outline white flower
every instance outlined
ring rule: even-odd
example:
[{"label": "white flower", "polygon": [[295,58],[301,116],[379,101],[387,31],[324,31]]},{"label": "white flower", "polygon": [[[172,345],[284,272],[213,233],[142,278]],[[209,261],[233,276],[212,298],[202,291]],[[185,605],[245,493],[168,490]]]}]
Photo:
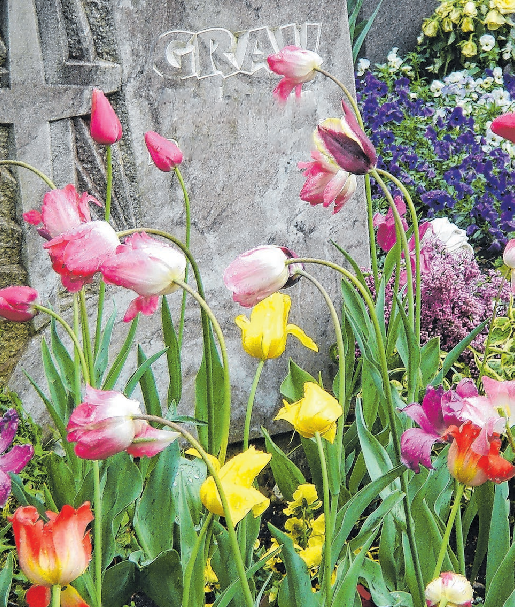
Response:
[{"label": "white flower", "polygon": [[395,69],[399,69],[401,66],[403,62],[403,60],[397,56],[398,47],[394,47],[387,56],[388,65]]},{"label": "white flower", "polygon": [[436,218],[430,222],[430,223],[434,236],[443,243],[446,251],[450,253],[462,252],[466,252],[473,256],[473,249],[468,243],[468,238],[465,231],[459,228],[448,220],[448,218]]},{"label": "white flower", "polygon": [[503,73],[502,69],[498,66],[496,66],[493,70],[493,75],[494,79],[497,84],[503,84]]},{"label": "white flower", "polygon": [[360,58],[357,64],[357,75],[362,76],[366,70],[370,67],[370,62],[369,60],[365,58]]},{"label": "white flower", "polygon": [[431,92],[433,93],[434,97],[439,97],[444,86],[442,82],[438,80],[435,80],[431,83],[430,88]]},{"label": "white flower", "polygon": [[480,36],[479,42],[483,51],[487,52],[493,49],[495,45],[495,40],[494,36],[487,34]]}]

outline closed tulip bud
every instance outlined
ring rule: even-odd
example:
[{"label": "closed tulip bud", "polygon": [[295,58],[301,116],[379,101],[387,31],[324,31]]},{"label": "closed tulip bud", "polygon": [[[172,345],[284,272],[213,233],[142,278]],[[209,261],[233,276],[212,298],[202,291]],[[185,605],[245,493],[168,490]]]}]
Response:
[{"label": "closed tulip bud", "polygon": [[458,7],[454,7],[451,11],[449,15],[449,17],[454,24],[457,24],[461,20],[462,12]]},{"label": "closed tulip bud", "polygon": [[438,33],[439,27],[438,21],[433,19],[434,20],[427,20],[423,23],[422,28],[422,30],[425,36],[432,38],[432,37],[436,37]]},{"label": "closed tulip bud", "polygon": [[463,8],[463,14],[470,17],[476,17],[477,15],[477,9],[476,5],[474,1],[467,1]]},{"label": "closed tulip bud", "polygon": [[183,154],[179,148],[174,142],[167,139],[155,132],[150,131],[145,133],[144,137],[147,148],[154,163],[157,168],[164,172],[169,172],[182,162],[183,158]]},{"label": "closed tulip bud", "polygon": [[278,53],[268,57],[268,63],[271,70],[276,73],[283,76],[283,78],[275,89],[273,93],[281,102],[285,102],[292,90],[295,89],[296,96],[300,98],[302,84],[311,80],[315,77],[317,68],[319,68],[323,61],[322,58],[312,51],[302,49],[295,46],[287,46]]},{"label": "closed tulip bud", "polygon": [[448,17],[447,17],[442,20],[442,30],[445,32],[452,32],[454,27],[453,21]]},{"label": "closed tulip bud", "polygon": [[499,136],[509,140],[515,143],[515,113],[506,113],[495,118],[491,124],[490,128],[492,132]]},{"label": "closed tulip bud", "polygon": [[93,89],[91,115],[90,130],[91,136],[95,142],[104,145],[108,145],[113,144],[121,139],[122,135],[122,127],[118,118],[111,105],[102,91],[98,89]]}]

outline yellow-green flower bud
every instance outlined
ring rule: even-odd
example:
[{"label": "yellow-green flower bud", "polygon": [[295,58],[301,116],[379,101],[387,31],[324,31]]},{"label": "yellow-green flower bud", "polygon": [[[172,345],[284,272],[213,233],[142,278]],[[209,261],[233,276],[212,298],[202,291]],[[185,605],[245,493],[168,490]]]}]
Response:
[{"label": "yellow-green flower bud", "polygon": [[460,9],[458,7],[454,7],[451,12],[450,11],[449,17],[454,24],[458,24],[461,18],[462,13]]},{"label": "yellow-green flower bud", "polygon": [[490,31],[493,31],[499,29],[506,22],[505,19],[497,10],[493,9],[488,12],[485,18],[485,24]]},{"label": "yellow-green flower bud", "polygon": [[475,28],[474,27],[473,19],[469,17],[465,17],[461,25],[462,32],[466,33],[469,32],[473,32]]},{"label": "yellow-green flower bud", "polygon": [[445,32],[452,32],[453,30],[454,25],[450,18],[444,18],[442,21],[442,30]]},{"label": "yellow-green flower bud", "polygon": [[478,12],[474,1],[467,1],[463,8],[463,14],[466,16],[473,17],[477,16]]},{"label": "yellow-green flower bud", "polygon": [[422,30],[425,36],[430,37],[436,37],[438,32],[439,26],[437,21],[435,20],[427,20],[423,23],[422,28]]},{"label": "yellow-green flower bud", "polygon": [[476,55],[478,51],[477,46],[473,40],[471,39],[470,39],[464,43],[461,50],[463,56],[468,57],[472,57]]}]

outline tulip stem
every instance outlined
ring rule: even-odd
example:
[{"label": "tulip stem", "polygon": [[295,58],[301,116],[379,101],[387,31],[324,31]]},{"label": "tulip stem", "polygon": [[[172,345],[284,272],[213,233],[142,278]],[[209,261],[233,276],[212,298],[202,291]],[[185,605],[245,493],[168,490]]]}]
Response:
[{"label": "tulip stem", "polygon": [[221,420],[220,425],[222,428],[221,442],[219,455],[219,459],[222,464],[224,463],[229,439],[229,434],[231,407],[231,390],[229,370],[229,362],[223,334],[219,324],[214,314],[203,298],[187,284],[177,279],[173,281],[191,295],[205,311],[211,322],[218,339],[221,351],[224,380],[224,393]]},{"label": "tulip stem", "polygon": [[81,317],[81,322],[83,338],[83,347],[86,360],[89,366],[90,384],[93,388],[96,388],[93,353],[91,349],[91,341],[89,327],[89,323],[85,298],[84,288],[80,290],[79,294]]},{"label": "tulip stem", "polygon": [[[367,305],[374,330],[376,340],[382,380],[387,406],[387,414],[392,435],[393,445],[397,463],[401,464],[401,457],[400,442],[398,434],[395,409],[388,371],[388,367],[384,344],[379,323],[373,302],[366,289],[354,275],[343,267],[328,261],[314,258],[293,258],[285,261],[286,266],[293,263],[303,264],[313,263],[322,265],[337,271],[350,281],[359,292]],[[408,492],[406,473],[401,476],[401,488],[404,494],[403,501],[410,552],[416,576],[418,596],[413,600],[423,606],[425,589],[418,554],[411,513],[411,507]]]},{"label": "tulip stem", "polygon": [[[175,172],[182,189],[184,201],[185,215],[185,245],[188,250],[190,249],[191,227],[191,213],[189,197],[186,188],[182,175],[177,165],[175,168]],[[178,345],[180,350],[182,346],[185,316],[186,303],[187,293],[183,291],[182,298],[181,311],[178,332]],[[185,272],[184,282],[188,283],[188,273],[189,269],[187,265]]]},{"label": "tulip stem", "polygon": [[354,98],[351,94],[348,88],[338,79],[328,72],[319,67],[314,69],[330,79],[336,84],[338,85],[343,92],[352,106],[353,110],[360,125],[363,129],[363,123],[360,111]]},{"label": "tulip stem", "polygon": [[324,497],[323,501],[325,526],[324,559],[323,588],[322,599],[322,605],[328,606],[332,605],[331,588],[331,582],[332,564],[331,557],[332,535],[332,519],[330,509],[329,482],[325,454],[320,434],[317,430],[314,435],[316,440],[320,460],[323,483],[323,493]]},{"label": "tulip stem", "polygon": [[209,513],[203,524],[196,541],[192,549],[188,562],[184,571],[183,582],[183,586],[182,607],[189,607],[189,596],[192,577],[195,564],[200,548],[208,530],[214,517],[213,513]]},{"label": "tulip stem", "polygon": [[230,511],[227,499],[220,477],[211,462],[208,455],[197,440],[189,433],[177,424],[157,416],[147,415],[138,415],[131,417],[135,420],[146,420],[150,422],[155,422],[169,427],[178,432],[198,451],[205,463],[209,472],[213,479],[217,488],[226,521],[232,552],[236,562],[236,566],[247,604],[250,608],[255,604],[249,587],[244,565]]},{"label": "tulip stem", "polygon": [[90,384],[89,369],[86,362],[82,348],[75,333],[66,321],[59,315],[52,310],[39,304],[33,304],[34,308],[51,316],[57,320],[63,327],[69,335],[73,342],[79,357],[82,369],[84,380],[86,384]]},{"label": "tulip stem", "polygon": [[[208,418],[208,443],[207,447],[209,453],[214,452],[214,402],[212,362],[212,354],[210,346],[210,329],[209,318],[205,310],[201,306],[201,318],[203,338],[203,354],[206,366],[206,395]],[[171,241],[181,249],[191,265],[196,281],[198,293],[205,301],[205,296],[201,277],[198,265],[188,248],[178,239],[169,233],[157,229],[147,228],[136,228],[127,230],[117,233],[118,237],[122,238],[136,232],[144,232],[157,235],[167,239]]]},{"label": "tulip stem", "polygon": [[51,607],[60,607],[61,605],[61,585],[59,584],[55,584],[57,585],[52,585],[51,590]]},{"label": "tulip stem", "polygon": [[245,424],[244,428],[243,449],[245,452],[248,448],[251,419],[253,407],[257,386],[264,366],[265,361],[263,358],[259,363],[255,374],[248,400],[246,412]]},{"label": "tulip stem", "polygon": [[0,160],[0,165],[12,165],[22,167],[27,169],[31,171],[41,178],[52,190],[57,189],[57,188],[50,178],[49,178],[43,173],[31,165],[27,163],[19,161],[11,160]]},{"label": "tulip stem", "polygon": [[365,174],[365,187],[367,206],[367,219],[369,238],[370,253],[373,276],[374,280],[375,292],[378,293],[379,277],[377,255],[376,240],[373,222],[373,213],[371,193],[370,174]]},{"label": "tulip stem", "polygon": [[457,513],[460,508],[461,500],[465,486],[465,485],[460,482],[455,493],[455,497],[454,504],[451,510],[447,524],[446,530],[443,538],[438,557],[433,574],[433,579],[438,578],[440,574],[444,559],[446,555],[451,532]]},{"label": "tulip stem", "polygon": [[[81,367],[80,362],[80,356],[76,346],[74,346],[74,401],[75,405],[79,405],[81,402],[81,382],[80,371]],[[74,335],[78,335],[80,326],[79,323],[79,307],[77,293],[74,293],[73,301],[74,307]]]},{"label": "tulip stem", "polygon": [[112,194],[112,150],[111,145],[106,145],[106,190],[105,209],[105,213],[104,218],[106,222],[110,222],[110,214]]},{"label": "tulip stem", "polygon": [[94,521],[93,525],[94,529],[94,556],[95,582],[97,597],[97,606],[102,606],[101,600],[102,588],[102,506],[100,490],[100,478],[99,463],[97,459],[92,462],[92,467],[94,490]]},{"label": "tulip stem", "polygon": [[[456,539],[456,548],[458,556],[459,569],[459,573],[465,576],[466,572],[465,558],[464,553],[464,546],[463,531],[462,522],[461,509],[458,509],[456,517],[455,535]],[[455,494],[457,494],[459,487],[459,482],[455,478]]]}]

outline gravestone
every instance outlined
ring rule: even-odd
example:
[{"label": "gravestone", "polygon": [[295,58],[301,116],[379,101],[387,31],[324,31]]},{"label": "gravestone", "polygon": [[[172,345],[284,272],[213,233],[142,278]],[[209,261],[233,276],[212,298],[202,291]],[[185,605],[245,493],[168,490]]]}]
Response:
[{"label": "gravestone", "polygon": [[[415,49],[424,19],[430,16],[440,4],[439,0],[383,0],[381,7],[366,37],[359,56],[369,59],[373,64],[386,62],[387,55],[394,46],[399,49],[398,55],[402,56]],[[360,16],[362,20],[367,21],[374,12],[379,0],[364,0]]]},{"label": "gravestone", "polygon": [[[105,196],[104,148],[93,143],[88,132],[91,87],[103,88],[121,120],[125,137],[113,147],[114,173],[113,225],[120,230],[137,225],[158,228],[184,238],[185,217],[180,187],[173,175],[159,172],[149,160],[142,133],[151,129],[177,141],[185,155],[181,167],[192,205],[192,252],[199,264],[207,297],[225,332],[230,357],[234,404],[231,440],[240,439],[245,407],[257,362],[243,352],[234,317],[246,311],[233,302],[222,281],[223,270],[240,253],[260,244],[286,245],[300,255],[342,260],[330,241],[339,243],[362,265],[368,264],[366,217],[363,196],[355,196],[338,215],[299,200],[303,179],[296,163],[309,159],[312,132],[317,122],[340,113],[340,90],[322,76],[304,86],[301,100],[291,99],[281,108],[271,96],[279,78],[268,70],[266,57],[291,43],[320,53],[325,67],[353,88],[351,52],[345,4],[321,0],[290,5],[275,0],[239,2],[103,0],[9,0],[2,16],[3,37],[7,42],[7,71],[0,90],[0,120],[10,132],[12,145],[1,154],[39,166],[60,188],[71,182],[102,200]],[[312,354],[289,341],[286,354],[292,356],[314,375],[329,368],[328,350],[335,339],[322,299],[305,280],[290,290],[293,302],[290,318],[319,343],[320,355]],[[30,284],[40,291],[42,299],[69,314],[70,298],[52,272],[40,238],[26,226],[26,260]],[[185,384],[179,411],[192,414],[194,405],[194,377],[200,363],[201,339],[198,307],[191,300],[187,310],[183,356]],[[280,404],[278,387],[287,370],[287,357],[267,362],[257,394],[253,430],[264,424],[273,431],[283,427],[271,422]],[[44,386],[39,348],[44,325],[39,315],[36,335],[21,357],[10,382],[29,411],[39,417],[43,407],[21,371],[26,368]],[[19,169],[18,222],[22,211],[40,207],[46,186],[31,174]],[[158,317],[141,317],[137,337],[147,357],[162,348]],[[117,308],[116,341],[120,345],[129,328],[120,319],[134,294],[108,285],[107,300]],[[313,271],[337,296],[339,278],[314,267]],[[153,367],[162,396],[166,395],[163,357]],[[177,318],[181,294],[172,294],[168,301]]]}]

